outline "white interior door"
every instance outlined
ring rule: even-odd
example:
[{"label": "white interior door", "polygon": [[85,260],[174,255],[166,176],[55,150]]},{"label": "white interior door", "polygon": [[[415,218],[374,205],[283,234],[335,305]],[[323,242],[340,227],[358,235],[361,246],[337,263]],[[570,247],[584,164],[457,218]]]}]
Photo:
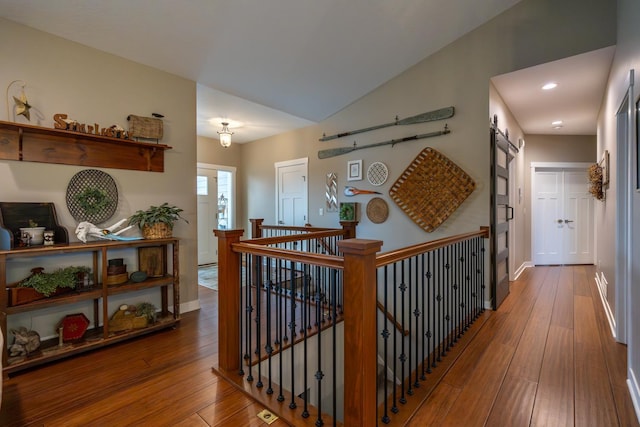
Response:
[{"label": "white interior door", "polygon": [[541,168],[534,170],[532,179],[533,187],[533,207],[532,224],[533,262],[537,265],[582,264],[593,264],[593,199],[588,190],[588,177],[585,169],[571,169]]},{"label": "white interior door", "polygon": [[594,259],[593,250],[593,198],[588,190],[589,185],[586,171],[564,171],[564,219],[563,228],[564,246],[564,264],[592,264]]},{"label": "white interior door", "polygon": [[218,226],[217,170],[213,169],[206,169],[198,168],[197,177],[198,181],[197,196],[198,240],[198,265],[217,263],[217,239],[212,231]]},{"label": "white interior door", "polygon": [[294,160],[296,161],[276,163],[277,177],[277,210],[276,214],[278,225],[303,226],[307,223],[308,214],[307,163],[307,159]]},{"label": "white interior door", "polygon": [[532,239],[534,249],[533,253],[534,263],[546,265],[561,264],[561,251],[562,243],[560,231],[563,225],[561,202],[562,194],[562,175],[560,171],[537,171],[535,175],[535,190],[533,208]]}]

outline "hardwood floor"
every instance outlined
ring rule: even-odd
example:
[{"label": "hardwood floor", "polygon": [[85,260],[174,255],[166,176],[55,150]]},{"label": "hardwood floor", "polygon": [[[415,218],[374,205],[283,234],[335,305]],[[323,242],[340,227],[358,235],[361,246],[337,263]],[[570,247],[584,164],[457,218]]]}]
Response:
[{"label": "hardwood floor", "polygon": [[470,426],[638,426],[637,421],[625,382],[626,374],[626,347],[613,341],[594,280],[593,266],[571,266],[567,267],[539,267],[528,269],[517,282],[511,282],[511,293],[503,305],[492,316],[493,322],[487,321],[472,341],[481,342],[485,340],[490,344],[481,346],[468,345],[428,399],[417,411],[409,425]]},{"label": "hardwood floor", "polygon": [[[511,294],[497,312],[493,312],[414,416],[409,426],[470,426],[634,426],[638,425],[625,382],[626,347],[613,341],[595,286],[592,266],[540,267],[528,269],[517,282],[511,283]],[[199,286],[202,310],[184,315],[179,327],[95,351],[19,374],[5,381],[0,421],[1,426],[175,426],[265,426],[255,415],[264,408],[212,373],[211,368],[217,360],[217,292]],[[277,427],[287,425],[281,419],[270,425]]]}]

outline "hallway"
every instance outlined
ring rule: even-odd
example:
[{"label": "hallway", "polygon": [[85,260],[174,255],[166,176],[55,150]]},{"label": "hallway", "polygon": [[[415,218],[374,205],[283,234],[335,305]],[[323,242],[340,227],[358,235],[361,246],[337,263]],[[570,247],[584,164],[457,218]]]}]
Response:
[{"label": "hallway", "polygon": [[[638,426],[625,382],[626,346],[614,342],[596,288],[592,266],[540,267],[527,269],[518,281],[511,283],[511,293],[497,312],[487,312],[486,320],[464,350],[460,344],[459,356],[411,421],[410,426],[607,426]],[[4,426],[102,425],[199,426],[238,425],[265,426],[255,415],[263,408],[210,371],[218,357],[217,322],[217,292],[200,286],[201,310],[185,314],[177,328],[91,352],[25,372],[5,381],[0,423]],[[281,418],[273,426],[285,425]]]},{"label": "hallway", "polygon": [[511,283],[511,293],[499,310],[493,313],[439,384],[423,406],[417,412],[410,425],[415,426],[437,425],[442,426],[638,426],[626,383],[626,347],[613,340],[595,283],[593,266],[531,267],[523,273],[519,280]]}]

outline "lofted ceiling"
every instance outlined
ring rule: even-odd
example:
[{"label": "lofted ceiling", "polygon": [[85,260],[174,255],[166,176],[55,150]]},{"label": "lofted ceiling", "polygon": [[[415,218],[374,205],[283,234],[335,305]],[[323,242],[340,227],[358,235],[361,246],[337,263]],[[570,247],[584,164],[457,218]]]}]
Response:
[{"label": "lofted ceiling", "polygon": [[[217,139],[222,119],[232,121],[233,142],[247,142],[317,123],[336,113],[392,78],[520,1],[516,0],[416,0],[394,1],[372,0],[187,0],[85,0],[0,0],[0,16],[13,21],[192,80],[197,82],[197,133]],[[514,102],[509,94],[522,86],[502,76],[494,82],[509,105]],[[516,114],[520,121],[519,103]]]}]

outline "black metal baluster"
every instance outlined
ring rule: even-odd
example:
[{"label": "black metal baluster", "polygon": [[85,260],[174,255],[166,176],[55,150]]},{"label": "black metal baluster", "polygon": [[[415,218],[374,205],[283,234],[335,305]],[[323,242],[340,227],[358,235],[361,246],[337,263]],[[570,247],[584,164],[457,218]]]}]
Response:
[{"label": "black metal baluster", "polygon": [[[407,385],[407,393],[409,396],[413,395],[411,374],[412,370],[412,330],[412,322],[411,313],[413,305],[412,300],[411,285],[412,287],[412,258],[408,258],[408,266],[405,266],[403,261],[403,282],[405,284],[408,300],[407,306],[408,316],[407,320],[408,322],[409,335],[402,341],[407,341],[408,345]],[[406,267],[408,275],[408,281],[405,283],[404,276],[404,271]],[[403,325],[403,331],[406,330]],[[405,312],[403,308],[403,313]]]},{"label": "black metal baluster", "polygon": [[[309,357],[308,350],[308,335],[307,335],[309,320],[306,316],[306,310],[303,310],[303,319],[302,323],[303,335],[303,384],[304,406],[302,414],[303,419],[309,417],[308,407],[309,393],[307,393],[308,387],[308,361]],[[301,270],[303,273],[303,299],[302,297],[303,307],[310,307],[308,295],[309,285],[309,264],[303,264]]]},{"label": "black metal baluster", "polygon": [[[316,293],[316,301],[317,305],[316,314],[316,325],[318,329],[317,334],[317,366],[315,376],[317,383],[317,396],[319,396],[317,403],[317,408],[318,414],[322,414],[322,380],[324,376],[322,369],[322,335],[320,326],[322,313],[320,288],[317,286]],[[321,268],[317,266],[316,272],[318,278],[320,275]],[[322,425],[317,423],[322,420],[319,417],[316,421],[316,425]]]},{"label": "black metal baluster", "polygon": [[433,343],[434,338],[435,314],[435,287],[433,281],[433,252],[431,251],[427,253],[427,274],[426,272],[428,292],[429,297],[428,302],[430,309],[430,322],[429,320],[429,316],[427,316],[427,330],[426,335],[428,339],[427,344],[427,357],[428,361],[427,368],[427,373],[432,373],[432,365],[435,366],[435,346]]},{"label": "black metal baluster", "polygon": [[266,314],[267,318],[266,325],[266,343],[265,350],[268,360],[268,384],[266,392],[268,394],[273,394],[272,381],[272,356],[273,352],[271,332],[272,327],[271,288],[271,276],[272,260],[267,257],[266,260],[266,272],[264,281],[267,285],[267,288],[265,292],[266,296]]},{"label": "black metal baluster", "polygon": [[402,333],[400,334],[401,338],[401,353],[400,357],[401,367],[401,395],[399,401],[400,403],[405,404],[406,403],[405,388],[405,384],[407,379],[405,375],[405,364],[407,359],[405,351],[405,340],[403,332],[406,330],[405,323],[405,293],[407,289],[405,281],[405,263],[403,259],[400,264],[401,283],[399,287],[401,294],[401,307],[400,311],[401,317],[401,327]]},{"label": "black metal baluster", "polygon": [[[392,283],[394,292],[393,293],[393,316],[397,323],[398,320],[397,311],[397,297],[398,293],[396,289],[397,277],[397,266],[398,262],[393,263],[393,270]],[[398,349],[397,342],[398,333],[394,327],[393,342],[393,374],[394,378],[398,378],[397,369],[397,347]],[[397,405],[397,388],[394,383],[393,392],[393,404],[391,410],[394,414],[399,412]]]},{"label": "black metal baluster", "polygon": [[414,350],[415,354],[413,368],[415,372],[414,385],[413,383],[414,388],[419,388],[419,369],[420,361],[419,357],[420,343],[420,327],[421,311],[419,305],[419,293],[420,287],[418,282],[419,274],[418,270],[419,264],[418,259],[415,255],[413,258],[414,273],[410,282],[414,288],[414,301],[413,305],[414,309],[415,325],[415,330],[411,332],[410,336],[415,340]]},{"label": "black metal baluster", "polygon": [[295,319],[296,319],[295,312],[296,308],[295,291],[295,276],[293,273],[295,269],[295,263],[291,262],[289,274],[290,290],[289,302],[290,306],[290,321],[289,328],[291,335],[291,344],[290,348],[291,356],[291,374],[290,383],[291,401],[289,405],[289,409],[295,409],[297,406],[295,400],[296,395],[295,392],[295,356],[294,352],[295,346],[296,326]]},{"label": "black metal baluster", "polygon": [[[333,342],[332,349],[332,361],[333,365],[332,374],[332,400],[333,410],[332,414],[333,420],[333,425],[337,426],[337,375],[337,329],[335,325],[335,320],[332,329],[332,338]],[[332,297],[331,309],[333,319],[337,318],[337,302],[338,283],[343,283],[343,279],[339,271],[335,270],[331,270],[333,271],[331,283]],[[320,413],[319,415],[319,419],[316,423],[317,427],[323,424]],[[344,349],[344,342],[343,347]]]},{"label": "black metal baluster", "polygon": [[444,248],[446,258],[445,269],[445,288],[444,286],[445,303],[444,305],[446,310],[445,319],[445,336],[446,344],[445,348],[444,355],[446,355],[451,345],[451,289],[452,285],[451,268],[451,250],[450,245]]},{"label": "black metal baluster", "polygon": [[443,275],[444,275],[442,250],[440,248],[436,250],[436,258],[437,260],[436,269],[437,294],[436,298],[437,302],[437,313],[436,318],[438,334],[436,342],[438,349],[437,361],[440,362],[443,351],[444,324],[443,319],[444,315],[442,289]]},{"label": "black metal baluster", "polygon": [[454,346],[457,342],[461,335],[461,329],[460,327],[462,322],[461,307],[461,297],[462,287],[461,272],[463,271],[464,259],[461,252],[461,243],[459,242],[454,245],[455,260],[457,267],[454,272],[456,279],[454,291],[455,291],[455,302],[454,306],[455,320],[455,325]]},{"label": "black metal baluster", "polygon": [[262,275],[263,271],[263,265],[262,258],[260,255],[256,260],[257,264],[256,279],[256,314],[255,318],[256,330],[256,352],[258,372],[258,379],[256,386],[259,388],[263,387],[262,376],[262,363],[260,363],[261,357],[261,348],[262,350],[261,341],[262,338],[261,333],[261,321],[262,313],[261,306],[263,283]]},{"label": "black metal baluster", "polygon": [[279,366],[279,393],[277,399],[279,402],[283,402],[285,398],[283,394],[284,380],[284,371],[283,358],[284,346],[283,341],[287,341],[286,328],[287,326],[286,321],[286,315],[287,311],[286,306],[286,297],[282,279],[282,273],[285,261],[279,258],[276,265],[275,279],[278,285],[278,294],[277,292],[280,317],[280,329],[279,356],[278,360]]},{"label": "black metal baluster", "polygon": [[422,352],[421,354],[422,366],[420,379],[423,381],[426,380],[426,374],[425,360],[428,366],[427,356],[428,358],[428,353],[426,353],[427,337],[428,314],[426,306],[426,294],[427,290],[425,260],[425,252],[421,256],[421,274],[420,276],[421,280],[420,287],[422,291],[421,296],[422,294],[421,308],[423,315],[421,324],[422,326],[422,332],[417,336],[420,336],[422,341]]},{"label": "black metal baluster", "polygon": [[253,381],[252,366],[252,356],[253,352],[251,351],[252,343],[252,331],[253,327],[252,316],[253,311],[252,298],[253,279],[254,275],[253,268],[255,256],[251,255],[247,273],[249,280],[246,292],[247,292],[247,305],[246,309],[247,317],[247,336],[245,361],[248,365],[249,372],[247,377],[247,381]]},{"label": "black metal baluster", "polygon": [[480,251],[481,255],[481,261],[479,270],[480,270],[481,295],[480,302],[480,313],[484,312],[485,289],[485,274],[484,267],[485,263],[484,256],[485,258],[485,253],[484,238],[481,242],[481,247]]},{"label": "black metal baluster", "polygon": [[[239,293],[239,307],[240,309],[238,314],[239,320],[239,328],[241,336],[239,340],[240,351],[239,354],[239,375],[244,376],[244,354],[243,341],[242,337],[247,335],[245,329],[246,325],[243,325],[243,321],[245,316],[243,312],[242,307],[246,307],[246,304],[244,300],[244,296],[241,287],[241,291]],[[240,268],[242,274],[242,270],[243,259],[247,265],[248,263],[246,254],[241,254],[240,259],[241,257]],[[241,273],[240,277],[241,284],[233,284],[233,286],[240,286],[244,280],[246,286],[246,279]]]},{"label": "black metal baluster", "polygon": [[383,315],[384,325],[382,333],[383,341],[384,367],[384,382],[383,386],[384,392],[384,404],[383,408],[384,412],[381,419],[383,423],[388,424],[391,420],[388,413],[388,381],[385,379],[388,371],[388,350],[390,333],[388,327],[388,318],[386,314],[388,311],[388,266],[384,265],[384,304],[385,314]]}]

